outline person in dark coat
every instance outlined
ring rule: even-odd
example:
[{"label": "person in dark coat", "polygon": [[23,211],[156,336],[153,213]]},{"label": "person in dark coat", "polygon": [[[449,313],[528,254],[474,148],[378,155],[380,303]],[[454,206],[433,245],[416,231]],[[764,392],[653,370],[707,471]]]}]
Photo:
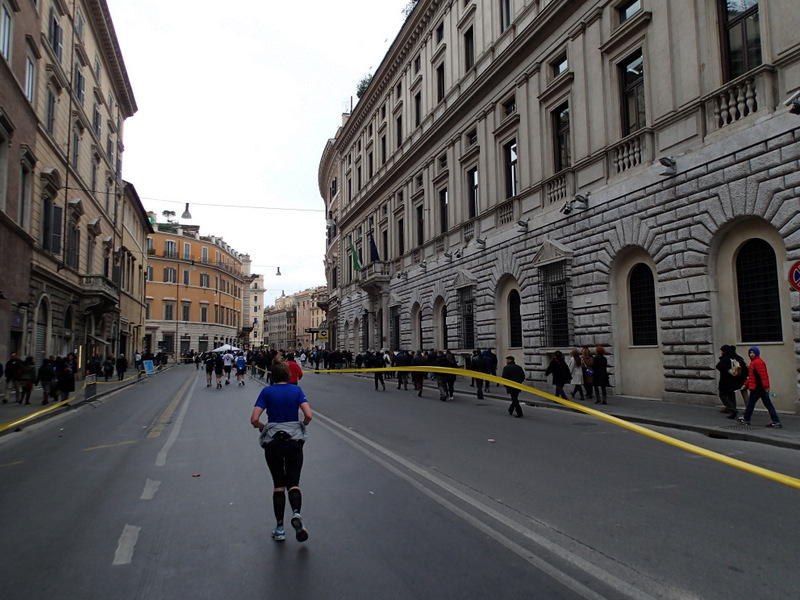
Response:
[{"label": "person in dark coat", "polygon": [[563,387],[572,380],[570,370],[565,361],[562,352],[558,351],[554,351],[554,357],[551,361],[546,370],[545,375],[552,375],[552,381],[555,388],[555,395],[564,399],[568,399]]},{"label": "person in dark coat", "polygon": [[[741,373],[747,367],[742,363],[740,364],[733,355],[733,351],[729,345],[723,345],[720,349],[721,353],[715,368],[719,372],[718,395],[723,404],[725,413],[727,413],[727,418],[735,419],[738,413],[736,399],[736,390],[740,389],[746,379],[741,377]],[[735,374],[733,371],[739,371]]]},{"label": "person in dark coat", "polygon": [[35,383],[35,385],[41,384],[43,392],[43,398],[42,405],[47,405],[51,394],[52,385],[54,377],[54,370],[53,363],[48,358],[44,358],[42,364],[39,369]]},{"label": "person in dark coat", "polygon": [[[469,364],[469,369],[478,373],[489,374],[490,366],[487,360],[482,355],[479,350],[475,349]],[[474,385],[477,390],[477,399],[483,399],[484,383],[487,391],[489,390],[489,382],[476,376],[474,379]]]},{"label": "person in dark coat", "polygon": [[116,361],[116,369],[118,376],[118,380],[120,381],[123,379],[128,367],[128,362],[124,355],[125,354],[120,354]]},{"label": "person in dark coat", "polygon": [[[418,391],[418,396],[421,396],[423,391],[423,385],[425,373],[421,371],[412,371],[412,380],[414,385],[414,389]],[[422,367],[426,366],[426,360],[421,349],[414,354],[411,360],[411,366],[418,367]]]},{"label": "person in dark coat", "polygon": [[[609,384],[608,368],[608,363],[605,354],[605,349],[600,346],[596,346],[596,354],[593,361],[593,382],[595,394],[595,403],[607,404],[606,398],[607,394],[606,388]],[[601,398],[601,391],[602,393],[602,401]]]},{"label": "person in dark coat", "polygon": [[69,362],[61,357],[56,357],[55,372],[57,384],[57,388],[60,399],[64,400],[68,399],[71,393],[75,391],[75,385],[73,372]]},{"label": "person in dark coat", "polygon": [[[516,364],[513,356],[506,356],[506,364],[502,372],[502,378],[519,383],[524,383],[525,379],[525,373],[523,368]],[[521,406],[518,401],[520,390],[514,387],[506,386],[507,391],[511,397],[511,404],[508,411],[511,416],[516,410],[516,417],[519,418],[523,417]]]}]

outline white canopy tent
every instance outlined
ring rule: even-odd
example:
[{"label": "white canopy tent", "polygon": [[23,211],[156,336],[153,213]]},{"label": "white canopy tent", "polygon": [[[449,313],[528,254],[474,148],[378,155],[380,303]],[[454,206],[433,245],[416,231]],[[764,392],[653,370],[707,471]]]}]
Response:
[{"label": "white canopy tent", "polygon": [[236,347],[229,344],[225,344],[221,346],[212,350],[212,352],[220,352],[235,351],[239,351],[240,349]]}]

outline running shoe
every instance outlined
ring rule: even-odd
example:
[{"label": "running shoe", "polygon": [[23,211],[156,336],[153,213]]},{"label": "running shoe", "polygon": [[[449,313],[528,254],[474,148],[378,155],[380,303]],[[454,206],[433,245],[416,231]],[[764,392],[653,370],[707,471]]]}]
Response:
[{"label": "running shoe", "polygon": [[272,538],[276,541],[285,541],[285,530],[283,526],[279,526],[274,528],[272,532]]},{"label": "running shoe", "polygon": [[746,420],[742,417],[737,417],[736,420],[737,423],[750,426],[750,422]]},{"label": "running shoe", "polygon": [[782,428],[782,424],[779,422],[773,422],[765,426],[768,428],[777,429]]},{"label": "running shoe", "polygon": [[302,542],[306,541],[308,538],[308,532],[304,529],[301,516],[299,512],[294,512],[291,520],[291,524],[296,532],[296,537],[297,541]]}]

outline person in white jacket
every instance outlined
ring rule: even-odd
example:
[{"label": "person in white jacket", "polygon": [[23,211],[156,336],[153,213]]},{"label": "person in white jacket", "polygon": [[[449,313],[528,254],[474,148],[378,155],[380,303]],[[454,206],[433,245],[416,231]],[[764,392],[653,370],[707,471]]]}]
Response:
[{"label": "person in white jacket", "polygon": [[574,387],[570,396],[574,398],[576,393],[579,392],[581,401],[585,400],[582,383],[583,379],[582,365],[580,353],[577,349],[573,349],[567,361],[567,365],[571,374]]}]

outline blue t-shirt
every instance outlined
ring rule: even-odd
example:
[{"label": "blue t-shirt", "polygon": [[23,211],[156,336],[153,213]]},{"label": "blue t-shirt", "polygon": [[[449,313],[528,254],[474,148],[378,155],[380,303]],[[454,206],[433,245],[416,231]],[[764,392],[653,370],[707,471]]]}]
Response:
[{"label": "blue t-shirt", "polygon": [[255,406],[264,409],[267,414],[267,421],[274,423],[295,422],[299,420],[298,415],[299,408],[302,403],[308,402],[302,390],[298,385],[288,384],[278,384],[266,387],[262,389],[256,401]]},{"label": "blue t-shirt", "polygon": [[243,356],[239,356],[236,360],[236,364],[238,369],[244,369],[246,365],[246,362],[244,357]]}]

